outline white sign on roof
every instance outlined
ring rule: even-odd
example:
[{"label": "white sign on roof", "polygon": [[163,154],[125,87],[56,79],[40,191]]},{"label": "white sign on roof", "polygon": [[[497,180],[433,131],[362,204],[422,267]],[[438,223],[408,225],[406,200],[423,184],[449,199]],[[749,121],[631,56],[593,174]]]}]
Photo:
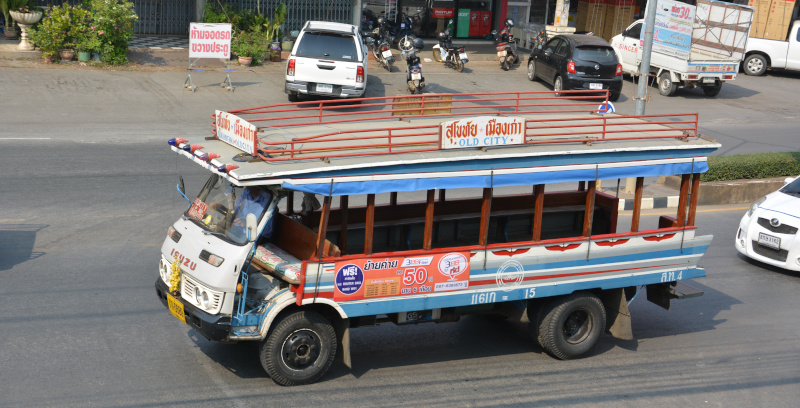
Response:
[{"label": "white sign on roof", "polygon": [[510,117],[483,116],[443,122],[440,127],[440,149],[448,149],[474,147],[503,146],[525,144],[526,123],[524,118]]},{"label": "white sign on roof", "polygon": [[217,138],[247,153],[254,155],[256,154],[256,148],[257,130],[256,126],[235,115],[223,111],[215,110],[215,117]]}]

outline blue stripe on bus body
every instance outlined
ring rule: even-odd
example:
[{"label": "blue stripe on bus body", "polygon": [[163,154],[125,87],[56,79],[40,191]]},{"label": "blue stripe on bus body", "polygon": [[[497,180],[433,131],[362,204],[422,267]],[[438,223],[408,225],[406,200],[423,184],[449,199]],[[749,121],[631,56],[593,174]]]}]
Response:
[{"label": "blue stripe on bus body", "polygon": [[[679,248],[671,250],[655,251],[625,255],[618,255],[607,257],[585,259],[577,260],[561,261],[553,263],[523,263],[525,273],[548,270],[552,270],[555,272],[560,269],[569,268],[578,266],[589,267],[601,267],[608,264],[617,263],[634,262],[646,260],[651,260],[655,261],[659,259],[682,257],[689,257],[693,255],[703,255],[706,251],[709,245],[701,245],[692,247],[684,247],[682,252]],[[471,278],[476,276],[489,275],[493,275],[497,273],[499,268],[475,269],[471,269],[470,274]],[[320,287],[333,285],[335,277],[335,270],[328,279],[322,279],[318,282]],[[316,285],[315,279],[310,279],[311,283],[307,281],[305,288],[305,292],[313,292]],[[509,259],[519,260],[523,257],[510,257]]]},{"label": "blue stripe on bus body", "polygon": [[612,289],[676,281],[679,274],[681,274],[681,281],[705,276],[705,270],[701,268],[690,268],[671,272],[661,272],[632,276],[564,283],[550,283],[522,286],[506,291],[502,289],[490,289],[468,292],[455,292],[451,294],[408,298],[392,298],[388,300],[371,299],[367,301],[339,302],[340,306],[349,317],[393,313],[407,311],[415,311],[501,302],[523,300],[531,298],[532,291],[535,287],[535,294],[532,298],[544,298],[569,294],[576,291],[594,289]]}]

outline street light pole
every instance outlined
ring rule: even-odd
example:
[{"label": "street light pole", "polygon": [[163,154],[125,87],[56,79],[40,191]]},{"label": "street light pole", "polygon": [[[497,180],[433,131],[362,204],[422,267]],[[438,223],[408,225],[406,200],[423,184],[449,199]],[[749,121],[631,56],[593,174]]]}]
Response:
[{"label": "street light pole", "polygon": [[645,103],[646,105],[645,95],[648,84],[647,76],[650,71],[650,64],[652,48],[656,12],[658,0],[647,0],[644,28],[644,42],[642,54],[642,59],[639,71],[639,79],[636,98],[635,115],[641,115],[645,114]]}]

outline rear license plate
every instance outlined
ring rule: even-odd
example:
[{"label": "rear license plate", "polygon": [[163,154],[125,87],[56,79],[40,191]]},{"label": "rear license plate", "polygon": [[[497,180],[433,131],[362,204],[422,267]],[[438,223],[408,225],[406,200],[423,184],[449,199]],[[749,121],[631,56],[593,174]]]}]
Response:
[{"label": "rear license plate", "polygon": [[704,83],[710,83],[712,84],[716,82],[716,79],[714,78],[703,78],[702,81]]},{"label": "rear license plate", "polygon": [[779,250],[780,248],[781,238],[777,237],[763,233],[759,233],[758,242],[760,245],[768,247],[774,249]]},{"label": "rear license plate", "polygon": [[592,90],[601,90],[603,89],[603,85],[600,83],[590,83],[589,85],[589,89]]},{"label": "rear license plate", "polygon": [[167,294],[167,299],[168,307],[173,316],[174,316],[180,320],[186,325],[184,307],[182,303],[169,294]]},{"label": "rear license plate", "polygon": [[411,79],[414,80],[421,80],[421,74],[419,73],[412,73],[411,75]]},{"label": "rear license plate", "polygon": [[461,60],[468,60],[468,55],[465,53],[460,53],[459,56]]},{"label": "rear license plate", "polygon": [[497,54],[498,57],[505,57],[507,53],[504,49],[503,51],[498,51]]},{"label": "rear license plate", "polygon": [[383,51],[382,54],[385,59],[391,58],[393,56],[391,51],[387,50],[385,51]]},{"label": "rear license plate", "polygon": [[333,86],[329,84],[317,84],[316,89],[319,93],[320,92],[332,93],[333,89]]}]

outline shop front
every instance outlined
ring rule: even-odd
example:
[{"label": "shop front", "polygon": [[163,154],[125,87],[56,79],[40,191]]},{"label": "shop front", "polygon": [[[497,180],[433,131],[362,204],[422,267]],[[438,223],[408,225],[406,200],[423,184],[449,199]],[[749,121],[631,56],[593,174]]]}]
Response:
[{"label": "shop front", "polygon": [[491,38],[491,31],[501,26],[500,11],[506,7],[500,4],[508,1],[506,0],[362,0],[362,29],[368,29],[375,26],[377,18],[383,17],[398,24],[403,21],[405,15],[411,18],[412,24],[412,31],[418,36],[424,38],[435,38],[437,34],[446,28],[449,20],[453,18],[454,26],[453,36],[457,38]]}]

